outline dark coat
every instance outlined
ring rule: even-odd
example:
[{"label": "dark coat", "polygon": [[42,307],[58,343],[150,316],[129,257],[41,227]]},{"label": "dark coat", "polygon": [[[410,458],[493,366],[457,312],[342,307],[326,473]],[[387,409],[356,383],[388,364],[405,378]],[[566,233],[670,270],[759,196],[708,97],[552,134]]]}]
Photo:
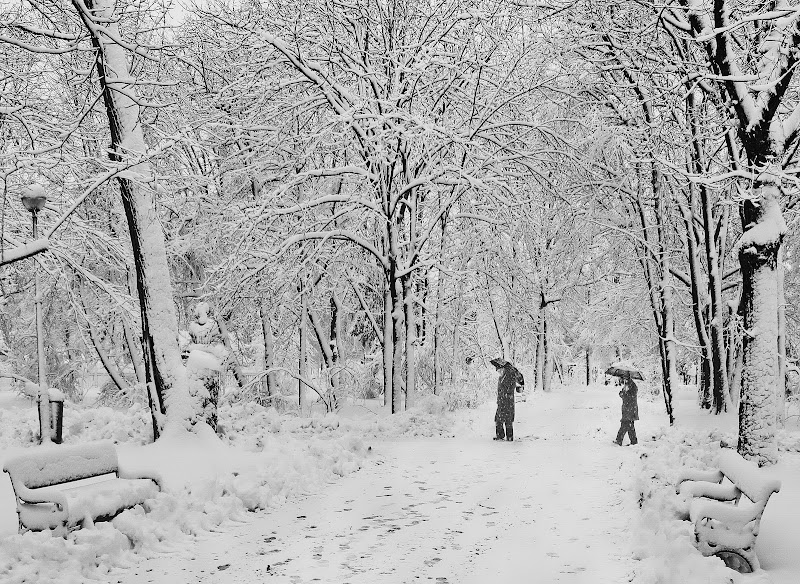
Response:
[{"label": "dark coat", "polygon": [[515,415],[515,389],[519,394],[524,387],[524,377],[512,364],[508,363],[499,370],[500,376],[498,381],[497,396],[497,409],[495,421],[513,422]]},{"label": "dark coat", "polygon": [[638,392],[638,388],[632,379],[627,379],[624,384],[622,390],[618,393],[622,399],[622,421],[634,421],[639,419],[638,412],[638,402],[637,398]]}]

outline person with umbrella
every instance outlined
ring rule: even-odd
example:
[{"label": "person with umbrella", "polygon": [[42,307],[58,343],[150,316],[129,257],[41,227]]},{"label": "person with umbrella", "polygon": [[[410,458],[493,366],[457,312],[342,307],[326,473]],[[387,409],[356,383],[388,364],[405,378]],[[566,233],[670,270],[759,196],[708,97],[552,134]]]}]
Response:
[{"label": "person with umbrella", "polygon": [[641,372],[629,365],[618,363],[610,367],[605,373],[623,378],[623,387],[619,394],[622,399],[621,420],[621,425],[614,442],[621,447],[625,434],[628,434],[631,446],[638,443],[634,422],[639,419],[638,412],[638,388],[633,379],[643,379]]},{"label": "person with umbrella", "polygon": [[520,394],[524,386],[524,379],[521,373],[509,362],[501,358],[494,358],[490,362],[500,374],[497,390],[497,409],[495,417],[496,435],[493,440],[502,440],[513,441],[513,424],[515,416],[515,391]]}]

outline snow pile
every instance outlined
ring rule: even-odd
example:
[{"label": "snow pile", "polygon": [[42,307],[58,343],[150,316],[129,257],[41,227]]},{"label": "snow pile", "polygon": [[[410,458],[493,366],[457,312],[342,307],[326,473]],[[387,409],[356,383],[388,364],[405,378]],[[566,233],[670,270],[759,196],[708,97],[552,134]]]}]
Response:
[{"label": "snow pile", "polygon": [[688,521],[691,496],[675,494],[675,487],[679,474],[683,468],[707,469],[714,468],[720,451],[720,442],[728,443],[731,437],[717,430],[703,432],[672,428],[657,434],[652,442],[644,443],[633,485],[634,492],[638,494],[641,513],[633,531],[634,555],[640,561],[634,582],[640,584],[761,584],[772,582],[764,570],[744,576],[727,568],[719,558],[702,556],[693,545],[693,525]]},{"label": "snow pile", "polygon": [[98,408],[69,404],[64,413],[64,442],[89,442],[109,440],[115,443],[126,443],[145,444],[152,441],[152,424],[149,407],[139,404],[134,404],[124,410],[117,410],[110,407],[102,407]]}]

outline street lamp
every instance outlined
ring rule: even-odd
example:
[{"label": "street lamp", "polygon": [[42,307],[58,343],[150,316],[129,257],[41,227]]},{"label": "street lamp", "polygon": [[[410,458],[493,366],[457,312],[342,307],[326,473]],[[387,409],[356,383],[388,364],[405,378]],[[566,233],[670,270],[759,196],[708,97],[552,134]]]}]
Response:
[{"label": "street lamp", "polygon": [[[49,394],[47,385],[43,327],[42,300],[38,262],[34,268],[35,286],[35,312],[38,362],[38,381],[39,389],[37,398],[40,426],[40,443],[49,443],[51,439],[51,418]],[[24,206],[32,214],[32,233],[34,242],[38,237],[38,212],[43,209],[47,201],[45,189],[40,185],[35,183],[23,188],[21,199]]]}]

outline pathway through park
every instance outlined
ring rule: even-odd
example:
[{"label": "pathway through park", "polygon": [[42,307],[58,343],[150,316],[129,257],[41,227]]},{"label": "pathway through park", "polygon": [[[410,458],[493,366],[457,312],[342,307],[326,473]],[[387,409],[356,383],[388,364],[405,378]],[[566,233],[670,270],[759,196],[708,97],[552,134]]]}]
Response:
[{"label": "pathway through park", "polygon": [[200,536],[192,545],[141,563],[114,576],[121,583],[273,583],[302,584],[313,582],[337,584],[433,582],[438,584],[499,583],[559,583],[614,584],[630,581],[633,567],[627,530],[633,502],[628,475],[638,448],[619,448],[611,442],[618,423],[619,399],[612,387],[604,391],[567,391],[518,404],[517,442],[493,442],[492,410],[488,408],[485,434],[466,438],[416,439],[372,443],[374,453],[361,470],[327,486],[320,492],[274,509],[253,514],[247,523],[225,525],[220,531]]}]

